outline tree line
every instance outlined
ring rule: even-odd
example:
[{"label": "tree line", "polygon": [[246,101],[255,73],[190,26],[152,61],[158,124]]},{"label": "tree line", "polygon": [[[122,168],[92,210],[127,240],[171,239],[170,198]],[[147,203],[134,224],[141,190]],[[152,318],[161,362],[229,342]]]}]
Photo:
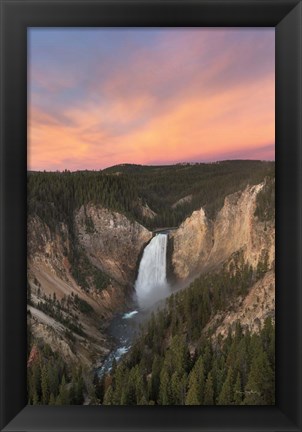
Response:
[{"label": "tree line", "polygon": [[50,346],[43,341],[32,336],[31,327],[29,324],[28,329],[28,341],[29,339],[28,352],[27,379],[27,393],[29,405],[78,405],[89,404],[94,405],[100,403],[96,396],[97,386],[94,377],[93,371],[90,371],[74,362],[66,362],[61,353],[53,351]]},{"label": "tree line", "polygon": [[268,177],[263,187],[257,195],[256,200],[256,207],[255,214],[260,220],[265,222],[268,221],[275,221],[275,177]]},{"label": "tree line", "polygon": [[173,336],[169,345],[162,354],[156,354],[149,359],[143,354],[137,363],[131,358],[113,367],[111,374],[102,379],[98,387],[99,392],[97,395],[104,405],[237,405],[275,405],[275,367],[274,346],[275,342],[274,327],[271,319],[267,318],[260,332],[251,334],[247,329],[244,333],[239,322],[234,332],[229,331],[227,339],[218,341],[214,346],[209,340],[203,339],[194,352],[190,352],[188,342],[183,334]]},{"label": "tree line", "polygon": [[[248,185],[260,183],[267,177],[274,177],[275,162],[251,161],[239,161],[235,160],[216,163],[184,164],[165,166],[149,166],[125,165],[109,168],[103,171],[51,172],[28,172],[28,208],[29,214],[37,214],[51,229],[55,230],[59,222],[66,222],[71,229],[73,225],[74,211],[83,205],[93,203],[124,214],[131,219],[136,220],[150,229],[166,226],[177,226],[195,210],[203,206],[208,217],[213,219],[222,206],[225,196],[243,189]],[[144,217],[141,207],[146,203],[156,214],[155,218]],[[191,194],[193,198],[172,209],[172,205],[180,199]],[[92,229],[91,224],[87,219],[87,230]]]},{"label": "tree line", "polygon": [[219,311],[227,311],[236,297],[246,295],[251,286],[268,270],[266,256],[255,270],[242,262],[242,256],[237,253],[230,268],[199,277],[186,289],[169,297],[165,308],[154,313],[130,351],[118,365],[114,364],[110,373],[102,377],[98,386],[98,397],[103,404],[131,405],[142,404],[177,405],[221,405],[238,404],[265,405],[274,404],[274,372],[275,368],[274,345],[274,323],[268,316],[259,334],[250,334],[249,330],[241,327],[240,323],[236,323],[235,328],[230,328],[225,341],[221,336],[211,342],[211,333],[215,330],[205,331],[206,326],[211,318]]},{"label": "tree line", "polygon": [[[111,371],[99,379],[98,375],[83,374],[83,370],[72,364],[67,365],[59,354],[53,352],[46,344],[33,340],[29,325],[28,330],[29,351],[35,344],[39,346],[39,356],[28,366],[28,399],[30,404],[82,404],[86,395],[90,404],[119,405],[155,404],[162,405],[274,405],[275,344],[275,334],[274,323],[271,317],[267,317],[258,334],[252,334],[238,322],[229,328],[227,337],[211,337],[215,329],[205,330],[211,318],[218,312],[226,312],[238,296],[245,296],[253,284],[262,277],[268,270],[267,254],[263,253],[256,269],[244,263],[242,252],[237,252],[221,270],[200,276],[187,288],[171,295],[167,300],[164,308],[152,313],[130,351],[117,365],[114,361]],[[89,306],[75,298],[68,297],[60,302],[54,296],[45,301],[49,308],[55,306],[63,312],[71,308],[84,309],[84,313],[90,313]]]},{"label": "tree line", "polygon": [[[50,228],[51,234],[60,231],[62,221],[67,226],[70,246],[65,252],[69,260],[73,277],[83,289],[89,290],[92,286],[100,290],[109,285],[110,278],[89,261],[78,242],[75,227],[74,215],[76,210],[91,203],[119,212],[151,229],[169,226],[177,226],[195,210],[203,206],[208,217],[213,219],[223,205],[225,196],[243,189],[249,184],[256,184],[267,178],[274,178],[274,162],[250,161],[226,161],[217,163],[183,164],[167,166],[152,166],[122,165],[101,171],[28,172],[28,215],[37,216]],[[264,213],[267,220],[271,217],[274,205],[271,198],[275,187],[270,187],[269,192],[262,193],[257,202],[257,211],[261,218]],[[141,207],[146,204],[157,214],[152,218],[143,214]],[[86,228],[89,233],[94,230],[93,221],[86,215]],[[185,196],[191,195],[192,199],[172,208],[173,204]],[[65,232],[60,232],[61,237],[65,236]]]}]

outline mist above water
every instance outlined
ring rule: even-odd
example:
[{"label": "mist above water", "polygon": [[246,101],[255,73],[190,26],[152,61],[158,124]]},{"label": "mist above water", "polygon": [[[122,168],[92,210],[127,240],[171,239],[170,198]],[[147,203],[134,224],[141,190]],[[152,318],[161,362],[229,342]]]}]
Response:
[{"label": "mist above water", "polygon": [[166,265],[167,243],[168,235],[161,233],[154,236],[153,238],[144,250],[142,258],[139,267],[138,276],[135,285],[135,289],[138,303],[140,307],[144,309],[149,307],[169,294],[169,288],[166,276]]},{"label": "mist above water", "polygon": [[109,354],[98,369],[99,378],[112,369],[113,360],[119,361],[128,351],[131,347],[133,340],[136,336],[140,324],[144,322],[149,316],[152,307],[158,306],[159,302],[170,294],[169,286],[167,282],[166,271],[166,265],[167,243],[168,238],[167,234],[159,233],[153,237],[153,238],[144,250],[140,264],[137,279],[135,283],[136,297],[138,303],[139,309],[131,310],[123,314],[118,314],[111,323],[109,330],[110,334],[116,340],[116,346]]}]

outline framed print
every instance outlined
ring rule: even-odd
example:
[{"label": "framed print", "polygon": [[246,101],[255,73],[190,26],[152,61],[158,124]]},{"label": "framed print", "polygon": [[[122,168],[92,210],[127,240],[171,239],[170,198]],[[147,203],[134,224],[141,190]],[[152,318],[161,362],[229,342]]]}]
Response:
[{"label": "framed print", "polygon": [[12,1],[1,2],[2,23],[1,38],[2,67],[1,76],[1,351],[1,429],[5,431],[30,430],[194,430],[259,430],[300,431],[301,422],[301,1],[246,1],[192,2]]}]

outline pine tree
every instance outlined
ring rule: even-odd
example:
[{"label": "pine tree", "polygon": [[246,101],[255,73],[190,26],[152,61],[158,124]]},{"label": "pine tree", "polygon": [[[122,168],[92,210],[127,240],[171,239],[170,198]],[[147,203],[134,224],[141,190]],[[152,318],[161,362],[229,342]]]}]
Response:
[{"label": "pine tree", "polygon": [[251,367],[249,375],[247,384],[245,388],[245,392],[244,405],[273,405],[275,402],[275,396],[274,373],[269,363],[268,358],[265,352],[260,348],[255,354]]},{"label": "pine tree", "polygon": [[41,383],[42,397],[41,401],[43,405],[47,405],[49,401],[49,389],[48,374],[48,370],[46,365],[44,365],[41,370]]},{"label": "pine tree", "polygon": [[105,385],[105,377],[103,374],[102,378],[99,378],[97,374],[98,373],[95,373],[93,381],[94,387],[95,385],[95,390],[96,396],[101,403],[102,403],[104,397]]},{"label": "pine tree", "polygon": [[112,405],[113,395],[113,389],[111,385],[107,388],[107,389],[105,393],[104,399],[103,402],[104,405]]},{"label": "pine tree", "polygon": [[185,372],[182,377],[181,381],[180,392],[180,403],[181,405],[185,405],[186,392],[187,386],[188,377],[186,372]]},{"label": "pine tree", "polygon": [[171,396],[170,381],[170,377],[166,366],[164,365],[161,371],[160,376],[159,400],[160,404],[165,405],[170,405],[171,403]]},{"label": "pine tree", "polygon": [[188,392],[186,398],[186,402],[185,400],[186,405],[199,405],[203,403],[204,393],[204,371],[203,360],[201,355],[196,362],[189,376],[189,385]]},{"label": "pine tree", "polygon": [[[198,388],[197,381],[195,380],[191,380],[190,378],[189,384],[189,388],[186,397],[185,401],[185,405],[200,405],[200,399],[198,393]],[[193,376],[192,374],[191,377]]]},{"label": "pine tree", "polygon": [[182,381],[181,376],[179,376],[178,372],[174,372],[171,378],[171,405],[181,405],[182,401]]},{"label": "pine tree", "polygon": [[244,393],[244,397],[243,404],[246,405],[263,405],[261,394],[258,389],[258,385],[253,374],[250,373],[248,379],[247,385],[245,386]]},{"label": "pine tree", "polygon": [[234,396],[234,405],[241,405],[242,401],[242,391],[241,382],[240,373],[238,372],[236,380],[234,387],[234,392],[233,390]]},{"label": "pine tree", "polygon": [[183,371],[187,370],[188,364],[188,352],[187,345],[183,336],[174,336],[171,343],[171,367],[173,371],[178,373],[180,376],[183,372]]},{"label": "pine tree", "polygon": [[[116,370],[114,376],[114,396],[113,403],[117,405],[121,403],[121,399],[123,391],[126,389],[127,385],[129,372],[127,368],[122,364],[118,366],[117,365]],[[124,402],[123,404],[128,404]]]},{"label": "pine tree", "polygon": [[204,397],[203,405],[213,405],[214,403],[214,396],[213,381],[211,372],[208,373],[210,374],[208,374],[205,386],[205,390]]},{"label": "pine tree", "polygon": [[156,401],[158,398],[159,389],[160,385],[160,376],[161,364],[159,356],[155,355],[152,365],[152,372],[151,376],[150,385],[149,398],[152,400]]},{"label": "pine tree", "polygon": [[143,400],[146,396],[146,392],[145,385],[143,377],[143,371],[141,371],[138,365],[135,369],[134,373],[135,377],[134,376],[135,387],[136,403],[139,404],[141,400]]},{"label": "pine tree", "polygon": [[52,392],[54,396],[58,394],[59,388],[59,372],[56,366],[51,363],[50,362],[48,369],[48,375],[49,391],[51,394]]},{"label": "pine tree", "polygon": [[32,375],[32,392],[35,393],[36,393],[36,400],[38,400],[39,402],[42,393],[41,386],[41,371],[40,362],[34,362],[31,367]]},{"label": "pine tree", "polygon": [[127,379],[124,384],[124,387],[121,394],[117,395],[116,396],[115,394],[113,399],[115,403],[119,404],[119,402],[115,402],[120,399],[120,403],[123,405],[134,405],[137,403],[136,392],[136,373],[135,368],[132,368],[127,376]]},{"label": "pine tree", "polygon": [[69,394],[66,383],[65,376],[66,375],[63,375],[60,387],[59,395],[57,401],[58,403],[59,401],[60,405],[67,405],[70,403]]},{"label": "pine tree", "polygon": [[233,371],[230,367],[226,379],[222,387],[218,400],[218,405],[231,405],[233,402]]},{"label": "pine tree", "polygon": [[272,323],[272,319],[270,317],[265,319],[264,326],[261,332],[261,337],[264,351],[268,354],[268,358],[271,364],[274,364],[275,358],[275,334],[274,327]]}]

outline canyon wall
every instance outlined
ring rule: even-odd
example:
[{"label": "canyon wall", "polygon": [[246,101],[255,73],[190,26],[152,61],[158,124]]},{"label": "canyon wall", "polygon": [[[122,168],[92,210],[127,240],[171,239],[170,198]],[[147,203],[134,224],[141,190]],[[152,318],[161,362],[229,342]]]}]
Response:
[{"label": "canyon wall", "polygon": [[76,214],[75,219],[78,239],[92,263],[121,284],[124,285],[132,285],[135,281],[138,257],[140,256],[144,246],[152,237],[152,233],[144,227],[135,221],[131,221],[125,216],[119,213],[110,211],[103,208],[98,208],[92,205],[85,206],[87,207],[82,206]]},{"label": "canyon wall", "polygon": [[[37,216],[28,219],[28,278],[31,295],[29,314],[33,334],[47,342],[53,349],[61,352],[66,359],[79,360],[84,364],[90,365],[102,359],[111,347],[106,335],[106,328],[114,314],[125,309],[130,302],[139,261],[145,246],[152,237],[152,232],[133,220],[128,219],[125,215],[90,204],[79,208],[74,214],[73,233],[64,222],[52,230]],[[244,260],[256,269],[259,262],[266,256],[268,269],[272,272],[257,284],[246,299],[238,299],[239,307],[230,312],[228,316],[214,320],[218,332],[223,333],[229,324],[238,319],[246,319],[251,330],[268,315],[274,312],[274,288],[273,271],[275,255],[275,232],[274,221],[261,222],[255,214],[257,196],[264,184],[249,186],[243,191],[227,196],[221,209],[213,221],[208,219],[203,208],[195,211],[175,230],[169,233],[171,248],[170,263],[177,280],[185,283],[202,273],[218,268],[239,250]],[[75,242],[82,257],[77,266],[85,268],[88,287],[83,287],[74,274],[74,263],[69,259],[74,252]],[[106,277],[100,290],[94,282],[94,278],[99,272]],[[249,314],[244,315],[244,310],[251,310]]]},{"label": "canyon wall", "polygon": [[[125,309],[131,300],[132,287],[139,258],[144,246],[152,238],[152,233],[137,223],[130,221],[123,215],[93,206],[81,207],[75,216],[76,241],[72,235],[66,224],[62,223],[52,231],[38,216],[28,218],[28,282],[30,291],[29,320],[34,337],[41,338],[68,361],[79,361],[85,365],[94,364],[107,354],[110,347],[106,334],[106,328],[114,314]],[[79,264],[88,279],[89,288],[81,286],[80,282],[75,278],[70,258],[75,240],[83,257]],[[101,290],[94,283],[94,278],[100,269],[106,277]]]},{"label": "canyon wall", "polygon": [[273,221],[261,222],[255,215],[257,193],[262,189],[263,183],[255,186],[249,186],[242,192],[237,192],[225,198],[223,207],[218,213],[214,221],[208,220],[203,209],[196,211],[181,224],[179,228],[171,233],[170,237],[173,243],[172,262],[174,272],[178,279],[184,280],[197,274],[219,266],[234,253],[240,250],[243,254],[244,260],[255,268],[262,257],[267,251],[269,268],[273,265],[275,257],[275,229]]}]

